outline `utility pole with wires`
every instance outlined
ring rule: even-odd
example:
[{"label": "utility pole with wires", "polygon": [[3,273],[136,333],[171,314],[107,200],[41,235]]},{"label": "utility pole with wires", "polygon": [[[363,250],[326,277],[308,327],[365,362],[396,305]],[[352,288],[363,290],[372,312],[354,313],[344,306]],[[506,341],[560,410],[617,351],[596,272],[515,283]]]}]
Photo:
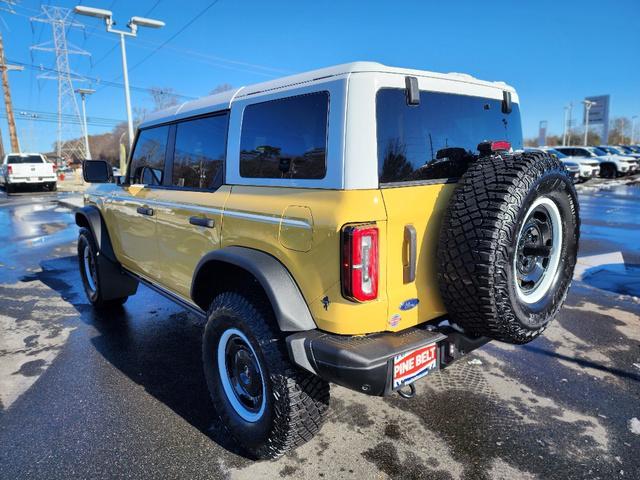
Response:
[{"label": "utility pole with wires", "polygon": [[[83,159],[88,155],[83,137],[82,127],[83,123],[73,85],[73,81],[85,81],[85,79],[71,71],[69,64],[69,55],[73,54],[90,56],[90,53],[72,45],[67,42],[66,33],[70,27],[84,27],[81,23],[75,22],[70,18],[73,14],[72,10],[60,7],[42,5],[43,12],[40,16],[30,18],[34,22],[39,22],[51,25],[54,41],[32,46],[31,50],[54,52],[56,60],[56,67],[55,72],[46,72],[38,76],[38,78],[57,80],[58,86],[58,117],[57,140],[56,148],[58,157],[76,158]],[[74,121],[64,121],[64,118],[73,117]]]},{"label": "utility pole with wires", "polygon": [[[16,153],[20,153],[20,148],[12,105],[11,96],[8,78],[8,71],[22,71],[23,67],[7,64],[4,53],[4,47],[2,35],[0,33],[0,73],[4,95],[4,99],[10,139],[11,151]],[[12,7],[16,2],[12,0],[0,0],[0,9],[11,13],[15,13]],[[0,133],[0,162],[5,153],[2,139],[1,130]]]},{"label": "utility pole with wires", "polygon": [[[11,95],[8,77],[8,71],[19,71],[23,70],[23,67],[7,64],[5,59],[3,41],[2,35],[0,33],[0,74],[2,81],[2,86],[4,94],[4,100],[7,118],[10,142],[11,148],[11,152],[20,153],[20,148],[12,104]],[[2,142],[0,137],[0,156],[4,155]]]}]

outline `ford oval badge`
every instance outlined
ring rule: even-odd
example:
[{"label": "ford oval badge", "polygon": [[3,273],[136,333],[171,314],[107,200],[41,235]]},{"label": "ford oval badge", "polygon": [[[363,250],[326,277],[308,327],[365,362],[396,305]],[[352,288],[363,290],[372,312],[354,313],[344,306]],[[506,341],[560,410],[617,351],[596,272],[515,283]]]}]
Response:
[{"label": "ford oval badge", "polygon": [[413,298],[405,301],[401,304],[399,308],[404,311],[412,309],[416,307],[419,303],[419,299],[417,298]]}]

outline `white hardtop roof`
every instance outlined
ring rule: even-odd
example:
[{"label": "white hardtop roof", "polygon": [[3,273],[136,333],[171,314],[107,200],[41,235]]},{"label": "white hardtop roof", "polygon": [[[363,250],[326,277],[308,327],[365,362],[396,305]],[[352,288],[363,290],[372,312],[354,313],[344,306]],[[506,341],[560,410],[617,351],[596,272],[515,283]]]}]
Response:
[{"label": "white hardtop roof", "polygon": [[429,71],[391,67],[375,62],[360,62],[342,64],[309,71],[230,90],[216,94],[185,102],[179,105],[151,113],[140,126],[141,128],[177,119],[206,113],[218,110],[228,109],[235,98],[243,98],[248,96],[327,78],[341,76],[356,73],[373,72],[398,74],[408,76],[426,77],[482,85],[508,91],[516,92],[512,87],[503,82],[482,81],[467,74],[453,72],[449,73],[437,73]]}]

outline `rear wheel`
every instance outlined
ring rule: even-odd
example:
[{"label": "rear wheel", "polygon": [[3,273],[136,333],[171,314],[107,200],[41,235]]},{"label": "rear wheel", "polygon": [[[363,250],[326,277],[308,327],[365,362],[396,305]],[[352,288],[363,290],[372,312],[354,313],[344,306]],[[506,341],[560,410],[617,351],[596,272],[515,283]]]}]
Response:
[{"label": "rear wheel", "polygon": [[329,384],[318,377],[298,368],[290,362],[284,339],[276,325],[271,307],[263,296],[228,292],[216,296],[211,304],[203,338],[203,362],[206,379],[216,411],[224,427],[247,454],[256,459],[276,458],[311,439],[320,429],[328,410],[329,400]]},{"label": "rear wheel", "polygon": [[439,246],[439,281],[442,297],[451,319],[472,336],[486,336],[512,343],[526,343],[540,334],[562,306],[570,284],[576,260],[579,234],[578,202],[575,187],[558,161],[545,153],[527,153],[520,155],[481,158],[465,173],[454,193],[442,227]]},{"label": "rear wheel", "polygon": [[87,298],[95,308],[104,309],[119,307],[125,303],[128,298],[127,296],[114,299],[105,300],[103,297],[102,286],[100,282],[99,267],[97,256],[98,251],[92,233],[86,228],[80,228],[78,243],[78,261],[83,285]]}]

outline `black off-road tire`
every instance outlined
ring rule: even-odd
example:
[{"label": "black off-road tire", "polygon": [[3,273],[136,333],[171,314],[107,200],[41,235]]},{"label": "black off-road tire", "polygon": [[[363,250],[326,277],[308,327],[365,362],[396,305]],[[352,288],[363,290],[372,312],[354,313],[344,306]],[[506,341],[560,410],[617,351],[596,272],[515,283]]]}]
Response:
[{"label": "black off-road tire", "polygon": [[9,195],[15,192],[15,187],[11,184],[7,182],[6,184],[5,182],[5,191],[7,195]]},{"label": "black off-road tire", "polygon": [[[98,272],[100,267],[97,258],[97,254],[98,250],[91,231],[83,227],[79,229],[78,245],[77,249],[78,253],[78,263],[84,290],[87,298],[94,308],[101,309],[109,309],[121,307],[127,300],[128,296],[114,299],[104,300],[102,293],[102,287],[99,280],[100,276]],[[93,265],[97,272],[93,280],[95,288],[92,288],[88,278],[84,260],[85,247],[89,247],[89,253],[92,257]]]},{"label": "black off-road tire", "polygon": [[[327,415],[329,404],[329,384],[320,378],[295,366],[289,359],[284,338],[277,326],[271,306],[264,295],[233,292],[226,292],[214,297],[208,312],[208,318],[203,337],[203,364],[206,379],[216,412],[223,427],[247,456],[257,459],[267,459],[276,458],[310,440],[320,429]],[[235,410],[225,392],[222,382],[218,359],[218,348],[224,333],[236,329],[245,335],[254,351],[265,381],[265,410],[256,421],[247,421]]]},{"label": "black off-road tire", "polygon": [[[545,153],[532,153],[513,155],[498,155],[482,158],[472,165],[461,179],[451,199],[440,232],[438,255],[438,276],[440,291],[450,318],[471,336],[484,336],[510,343],[523,344],[535,339],[547,326],[562,306],[569,288],[577,256],[580,223],[576,190],[571,180],[558,160]],[[550,274],[550,285],[541,299],[533,303],[522,301],[517,289],[516,258],[519,238],[530,207],[542,197],[551,200],[558,209],[562,230],[559,262],[554,274]]]}]

